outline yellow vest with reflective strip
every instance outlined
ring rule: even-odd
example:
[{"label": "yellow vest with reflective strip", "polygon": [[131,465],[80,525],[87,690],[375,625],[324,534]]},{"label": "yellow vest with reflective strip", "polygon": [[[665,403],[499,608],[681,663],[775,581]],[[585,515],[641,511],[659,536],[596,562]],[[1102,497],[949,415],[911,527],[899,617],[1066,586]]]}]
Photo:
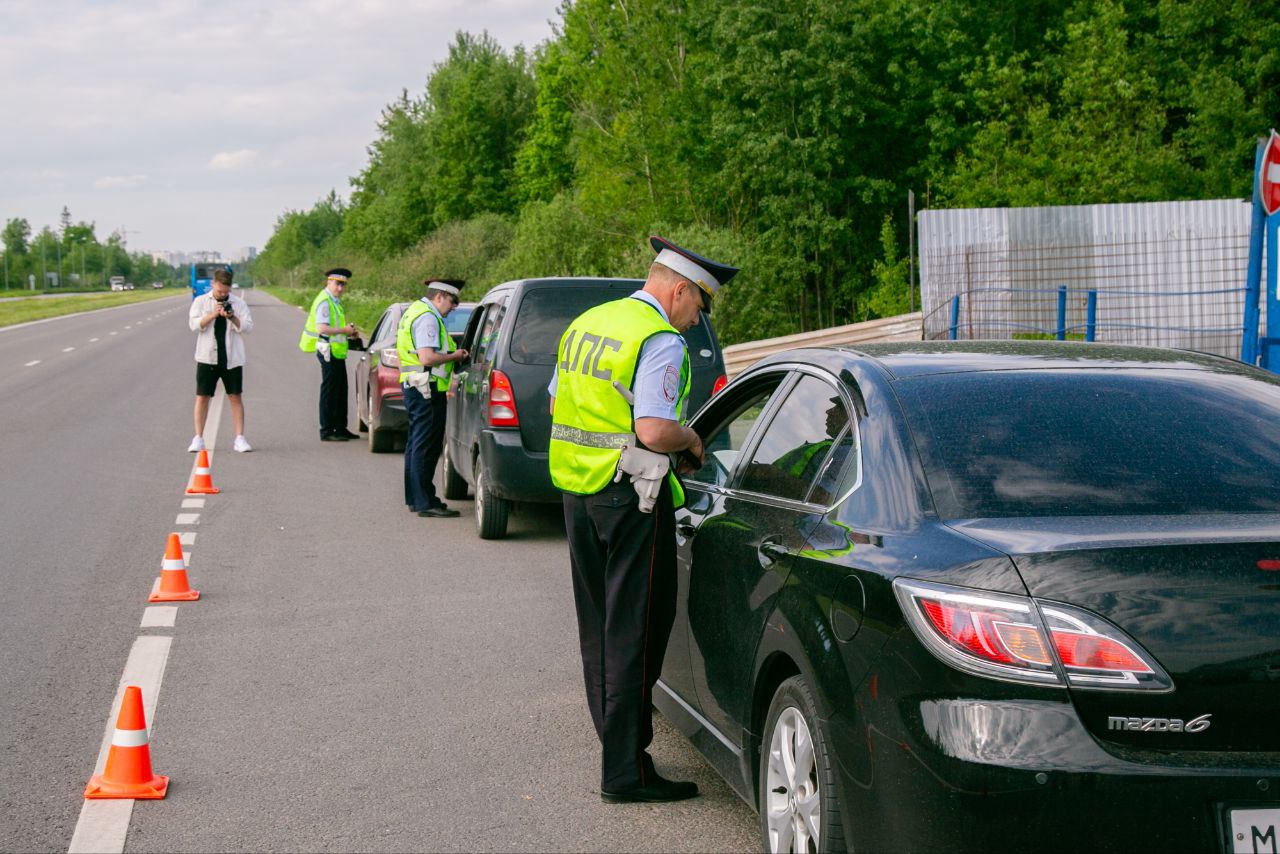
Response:
[{"label": "yellow vest with reflective strip", "polygon": [[[405,370],[406,368],[421,369],[422,365],[412,338],[412,327],[415,321],[424,314],[430,313],[434,314],[439,327],[440,353],[449,354],[456,349],[444,321],[427,301],[420,299],[410,305],[403,314],[397,327],[396,344],[397,353],[402,370],[399,376],[399,382],[404,383],[416,370]],[[451,382],[454,362],[446,362],[432,370],[436,372],[435,381],[436,388],[441,391],[447,391]]]},{"label": "yellow vest with reflective strip", "polygon": [[[622,448],[635,444],[633,408],[614,387],[614,382],[631,391],[641,350],[646,340],[660,333],[679,334],[652,305],[629,296],[590,309],[574,320],[562,337],[557,354],[557,385],[549,454],[550,473],[555,486],[565,492],[590,495],[603,489],[615,476]],[[690,365],[686,349],[683,360],[676,409],[681,415],[690,387]],[[669,475],[673,498],[677,507],[683,505],[683,490],[674,475]]]},{"label": "yellow vest with reflective strip", "polygon": [[[330,302],[330,327],[339,328],[346,326],[344,310],[340,302],[333,298],[326,287],[316,296],[311,305],[303,331],[299,341],[299,349],[305,352],[315,352],[317,342],[320,337],[316,317],[316,312],[323,299]],[[337,333],[326,336],[331,348],[331,357],[338,359],[344,359],[348,351],[348,343],[346,334]]]}]

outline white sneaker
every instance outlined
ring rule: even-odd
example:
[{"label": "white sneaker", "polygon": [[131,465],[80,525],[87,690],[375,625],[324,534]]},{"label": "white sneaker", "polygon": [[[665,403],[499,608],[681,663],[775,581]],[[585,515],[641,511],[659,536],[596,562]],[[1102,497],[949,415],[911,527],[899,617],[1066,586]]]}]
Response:
[{"label": "white sneaker", "polygon": [[203,437],[198,435],[194,436],[187,450],[192,453],[197,453],[202,450],[205,450],[205,443]]},{"label": "white sneaker", "polygon": [[251,447],[243,435],[237,435],[234,441],[233,450],[236,452],[242,453],[252,451]]}]

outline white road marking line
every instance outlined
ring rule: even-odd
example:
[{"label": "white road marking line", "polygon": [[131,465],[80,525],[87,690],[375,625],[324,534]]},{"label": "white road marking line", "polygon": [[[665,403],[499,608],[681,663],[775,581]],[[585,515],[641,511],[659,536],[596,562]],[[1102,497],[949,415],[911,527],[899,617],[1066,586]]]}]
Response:
[{"label": "white road marking line", "polygon": [[[102,773],[113,735],[120,705],[126,685],[138,685],[142,692],[145,716],[150,731],[154,731],[157,700],[172,641],[170,636],[140,636],[134,642],[110,710],[94,773]],[[85,800],[68,850],[70,854],[81,852],[101,852],[115,854],[124,850],[134,801],[130,799],[115,800]]]},{"label": "white road marking line", "polygon": [[42,361],[37,359],[24,364],[25,367],[30,367],[38,364]]},{"label": "white road marking line", "polygon": [[140,627],[174,627],[178,608],[174,606],[147,606],[144,611]]},{"label": "white road marking line", "polygon": [[184,532],[179,534],[180,542],[181,545],[194,545],[196,536],[196,532]]},{"label": "white road marking line", "polygon": [[97,337],[96,337],[89,339],[90,343],[98,342],[101,339]]},{"label": "white road marking line", "polygon": [[205,505],[205,498],[185,498],[181,504],[182,508],[203,508]]},{"label": "white road marking line", "polygon": [[182,513],[177,515],[175,522],[176,525],[191,525],[198,524],[200,514],[196,513]]},{"label": "white road marking line", "polygon": [[[205,443],[208,458],[211,468],[214,456],[214,448],[217,438],[225,394],[219,387],[210,405],[208,415],[206,420]],[[197,454],[192,466],[192,470],[187,483],[191,483],[194,479],[199,458]],[[184,545],[188,542],[183,539]]]},{"label": "white road marking line", "polygon": [[73,345],[73,347],[67,347],[62,349],[62,352],[65,353],[74,351],[76,349]]},{"label": "white road marking line", "polygon": [[183,556],[184,566],[189,568],[191,557],[191,552],[187,551],[182,551]]},{"label": "white road marking line", "polygon": [[127,325],[123,328],[127,330],[132,328],[132,326],[131,325]]},{"label": "white road marking line", "polygon": [[113,336],[118,334],[118,332],[116,331],[111,331],[110,334],[111,335]]}]

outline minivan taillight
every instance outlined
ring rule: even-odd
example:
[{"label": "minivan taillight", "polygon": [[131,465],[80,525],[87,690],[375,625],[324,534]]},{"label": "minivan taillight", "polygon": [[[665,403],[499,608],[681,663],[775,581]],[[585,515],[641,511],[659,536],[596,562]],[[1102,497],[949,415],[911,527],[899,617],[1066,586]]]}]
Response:
[{"label": "minivan taillight", "polygon": [[518,427],[519,423],[516,407],[514,394],[510,381],[502,371],[494,370],[490,374],[489,385],[488,422],[490,426],[509,427]]},{"label": "minivan taillight", "polygon": [[1062,674],[1072,687],[1134,691],[1171,691],[1172,681],[1152,656],[1118,628],[1097,615],[1074,606],[1011,595],[897,578],[893,584],[896,596],[915,634],[931,652],[948,664],[968,673],[1009,681],[1063,687]]},{"label": "minivan taillight", "polygon": [[713,396],[723,389],[728,383],[728,379],[726,375],[720,375],[714,382],[711,394]]},{"label": "minivan taillight", "polygon": [[379,358],[381,366],[392,368],[400,368],[400,362],[396,348],[384,348],[379,353]]}]

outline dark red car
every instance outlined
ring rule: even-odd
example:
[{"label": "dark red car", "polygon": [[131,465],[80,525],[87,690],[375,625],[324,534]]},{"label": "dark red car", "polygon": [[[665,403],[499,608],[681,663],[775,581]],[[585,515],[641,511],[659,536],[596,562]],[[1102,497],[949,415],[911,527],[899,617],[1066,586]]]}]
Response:
[{"label": "dark red car", "polygon": [[[400,365],[396,350],[396,334],[399,322],[409,303],[401,302],[390,305],[382,314],[368,338],[368,349],[360,354],[355,370],[356,405],[359,431],[368,433],[370,451],[376,453],[389,452],[402,448],[407,429],[407,420],[399,379]],[[446,327],[457,344],[477,303],[466,302],[458,305],[446,319]]]}]

